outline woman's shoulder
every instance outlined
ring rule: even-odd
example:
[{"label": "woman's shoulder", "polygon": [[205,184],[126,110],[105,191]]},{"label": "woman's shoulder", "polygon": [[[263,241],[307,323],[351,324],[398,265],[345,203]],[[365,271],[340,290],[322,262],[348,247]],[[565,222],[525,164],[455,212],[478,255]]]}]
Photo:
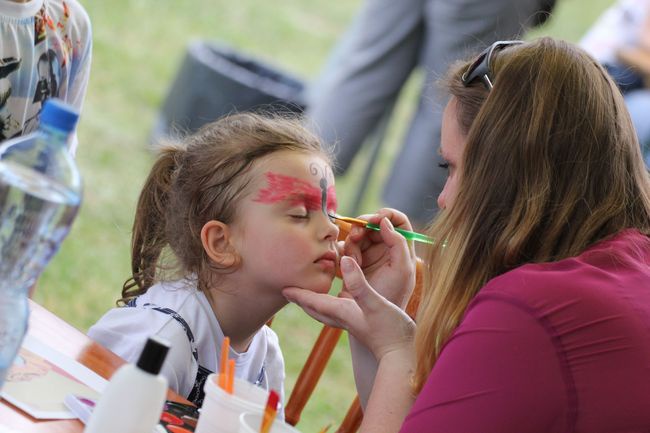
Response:
[{"label": "woman's shoulder", "polygon": [[577,290],[588,285],[592,290],[596,287],[607,287],[613,284],[620,285],[628,280],[645,279],[650,283],[650,239],[636,230],[626,230],[596,243],[578,255],[553,262],[525,264],[492,279],[481,290],[481,294],[489,294],[499,292],[514,294],[533,294],[538,291],[547,292],[555,287],[565,293],[573,289]]},{"label": "woman's shoulder", "polygon": [[[493,358],[500,352],[499,369],[508,373],[499,380],[511,378],[518,367],[523,373],[517,389],[529,389],[531,373],[544,379],[539,386],[553,385],[559,402],[566,397],[562,406],[578,416],[571,421],[587,427],[578,430],[591,431],[603,422],[618,423],[622,419],[601,413],[603,398],[620,407],[634,407],[647,392],[649,380],[645,372],[650,358],[650,343],[648,339],[650,323],[650,243],[647,237],[636,231],[627,230],[594,245],[575,257],[551,263],[525,265],[491,280],[474,299],[446,349],[462,347],[464,357],[469,349],[481,348]],[[558,368],[545,376],[534,370],[554,365]],[[520,362],[530,353],[533,361]],[[607,371],[608,381],[602,382],[603,371]],[[482,355],[476,352],[471,359],[480,359]],[[502,368],[509,361],[512,367]],[[625,369],[611,366],[627,365]],[[447,355],[457,353],[449,350]],[[533,370],[526,370],[529,364]]]},{"label": "woman's shoulder", "polygon": [[528,311],[535,316],[549,318],[565,315],[579,317],[604,314],[609,311],[627,312],[636,309],[650,311],[650,300],[638,293],[638,287],[650,287],[650,241],[648,237],[634,230],[626,230],[593,245],[577,256],[554,262],[523,265],[490,280],[481,290],[470,305],[470,309],[488,300],[496,300],[507,303]]}]

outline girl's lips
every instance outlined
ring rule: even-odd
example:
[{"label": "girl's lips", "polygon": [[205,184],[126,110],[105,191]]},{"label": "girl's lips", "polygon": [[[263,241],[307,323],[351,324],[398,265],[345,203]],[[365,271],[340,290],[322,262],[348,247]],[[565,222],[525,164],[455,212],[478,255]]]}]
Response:
[{"label": "girl's lips", "polygon": [[336,261],[327,259],[319,259],[316,263],[320,265],[321,266],[323,270],[331,271],[335,271],[336,269]]},{"label": "girl's lips", "polygon": [[319,264],[324,270],[336,270],[337,256],[336,252],[332,251],[328,251],[316,260],[315,263]]},{"label": "girl's lips", "polygon": [[323,260],[327,260],[336,261],[337,257],[337,253],[334,251],[328,251],[321,256],[319,258],[317,261]]}]

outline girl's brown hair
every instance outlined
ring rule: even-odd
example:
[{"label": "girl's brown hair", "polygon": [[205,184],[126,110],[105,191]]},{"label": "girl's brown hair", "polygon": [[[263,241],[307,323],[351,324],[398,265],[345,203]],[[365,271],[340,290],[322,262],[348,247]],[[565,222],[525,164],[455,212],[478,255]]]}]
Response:
[{"label": "girl's brown hair", "polygon": [[124,284],[119,304],[146,292],[159,279],[159,273],[168,266],[165,252],[171,252],[171,267],[184,275],[193,274],[197,276],[199,288],[204,289],[210,276],[216,273],[230,272],[232,268],[223,268],[210,261],[203,249],[200,237],[202,226],[212,219],[229,224],[237,217],[237,204],[247,192],[247,186],[254,176],[253,163],[263,157],[279,151],[294,151],[317,154],[329,163],[331,158],[321,147],[319,139],[302,126],[300,119],[249,113],[228,115],[205,126],[195,133],[180,141],[163,145],[140,194],[133,226],[131,262],[132,275]]},{"label": "girl's brown hair", "polygon": [[419,312],[416,345],[418,363],[414,379],[415,391],[421,390],[443,346],[458,325],[470,301],[490,279],[525,263],[556,261],[579,254],[591,245],[626,228],[635,228],[646,234],[650,233],[650,181],[641,156],[638,142],[622,97],[616,86],[597,62],[574,45],[548,37],[508,48],[495,54],[492,64],[493,89],[489,92],[479,80],[466,88],[460,79],[470,63],[457,64],[448,75],[447,85],[457,104],[457,119],[466,139],[457,195],[450,209],[442,211],[429,228],[432,237],[443,240],[431,249],[427,262],[429,271]]}]

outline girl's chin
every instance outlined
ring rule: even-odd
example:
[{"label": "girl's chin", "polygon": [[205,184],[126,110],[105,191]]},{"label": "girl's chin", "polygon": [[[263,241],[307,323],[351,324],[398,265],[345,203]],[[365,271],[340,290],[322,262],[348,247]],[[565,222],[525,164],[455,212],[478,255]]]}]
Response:
[{"label": "girl's chin", "polygon": [[329,292],[332,286],[333,277],[322,276],[324,277],[317,283],[306,286],[304,288],[313,292],[318,293],[325,294]]}]

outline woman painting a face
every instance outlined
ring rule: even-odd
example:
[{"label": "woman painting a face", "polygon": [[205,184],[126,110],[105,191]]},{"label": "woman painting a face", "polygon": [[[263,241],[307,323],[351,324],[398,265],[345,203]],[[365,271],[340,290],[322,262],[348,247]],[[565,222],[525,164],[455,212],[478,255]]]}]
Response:
[{"label": "woman painting a face", "polygon": [[431,224],[429,235],[439,241],[427,251],[425,283],[415,322],[402,311],[413,287],[414,251],[392,228],[410,226],[406,215],[386,208],[364,218],[382,225],[380,234],[355,229],[346,240],[341,268],[349,297],[339,298],[288,287],[282,293],[318,320],[349,330],[358,391],[365,408],[361,432],[584,432],[647,431],[650,427],[650,217],[650,182],[630,119],[618,89],[599,64],[580,49],[560,40],[544,38],[530,42],[496,42],[473,61],[453,66],[445,81],[451,97],[444,113],[440,152],[449,176],[438,201],[441,211]]},{"label": "woman painting a face", "polygon": [[457,192],[459,174],[461,170],[462,158],[466,136],[462,133],[457,120],[457,112],[458,108],[456,99],[452,98],[446,107],[443,113],[443,120],[441,132],[441,140],[440,153],[445,162],[444,166],[440,167],[448,170],[448,176],[445,185],[438,198],[437,202],[440,209],[445,209],[452,204]]}]

